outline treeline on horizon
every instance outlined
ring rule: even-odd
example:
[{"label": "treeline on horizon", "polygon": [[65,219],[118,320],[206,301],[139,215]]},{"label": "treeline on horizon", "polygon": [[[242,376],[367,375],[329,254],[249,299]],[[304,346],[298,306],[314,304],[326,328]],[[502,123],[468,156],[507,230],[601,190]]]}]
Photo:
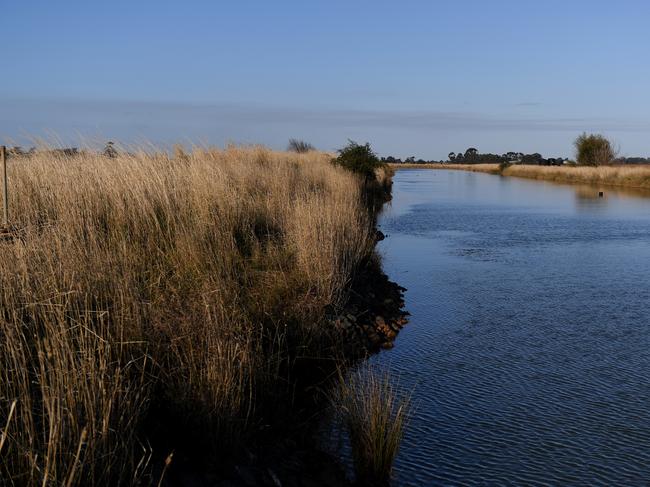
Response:
[{"label": "treeline on horizon", "polygon": [[[499,164],[504,163],[534,165],[544,165],[548,166],[570,164],[575,164],[574,160],[562,157],[557,157],[545,158],[539,153],[526,154],[521,152],[517,152],[511,151],[503,154],[481,153],[475,148],[469,148],[464,152],[449,152],[447,160],[431,160],[417,159],[413,156],[403,159],[390,156],[381,158],[382,162],[393,164]],[[618,157],[612,161],[617,164],[650,164],[650,157]]]},{"label": "treeline on horizon", "polygon": [[[534,153],[528,154],[520,152],[510,151],[503,154],[481,153],[475,147],[470,147],[464,152],[449,152],[447,160],[427,160],[413,156],[402,159],[398,157],[390,156],[380,157],[381,163],[395,164],[514,164],[552,166],[571,165],[576,163],[574,159],[563,157],[555,157],[545,158],[541,153]],[[316,150],[312,144],[296,139],[290,139],[287,148],[288,152],[305,153]],[[614,164],[650,164],[650,157],[623,157],[619,156],[610,161]],[[19,146],[7,147],[7,157],[14,157],[27,156],[36,154],[37,150],[34,146],[26,150]],[[55,155],[70,156],[82,155],[85,151],[75,147],[66,148],[50,148],[45,152],[50,152]],[[118,151],[113,142],[109,141],[100,152],[105,156],[113,158],[118,155]],[[173,150],[178,152],[178,144]]]}]

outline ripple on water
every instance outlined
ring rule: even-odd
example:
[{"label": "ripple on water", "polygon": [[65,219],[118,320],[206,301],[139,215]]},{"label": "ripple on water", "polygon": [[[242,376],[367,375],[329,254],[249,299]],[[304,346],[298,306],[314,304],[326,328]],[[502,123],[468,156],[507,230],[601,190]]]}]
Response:
[{"label": "ripple on water", "polygon": [[390,238],[380,244],[388,274],[408,289],[406,298],[412,321],[399,335],[396,348],[372,359],[396,371],[404,388],[412,388],[416,409],[395,466],[398,485],[638,485],[650,482],[650,306],[650,200],[610,198],[593,211],[578,203],[571,188],[477,175],[464,187],[463,172],[450,176],[446,171],[416,171],[404,176],[398,171],[394,185],[394,203],[399,207],[403,194],[410,202],[394,214],[386,213],[380,223]]}]

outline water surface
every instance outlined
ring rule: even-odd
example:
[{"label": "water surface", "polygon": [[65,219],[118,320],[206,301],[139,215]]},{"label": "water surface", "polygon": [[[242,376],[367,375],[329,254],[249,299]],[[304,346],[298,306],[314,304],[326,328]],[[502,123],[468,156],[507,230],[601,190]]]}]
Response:
[{"label": "water surface", "polygon": [[398,171],[394,180],[394,199],[381,218],[381,230],[389,236],[380,246],[386,273],[407,288],[406,305],[412,315],[410,324],[401,332],[395,348],[372,359],[399,375],[402,387],[413,390],[415,411],[395,466],[397,485],[636,485],[650,482],[650,199],[605,189],[605,198],[598,198],[598,188],[565,186],[461,171],[407,169]]}]

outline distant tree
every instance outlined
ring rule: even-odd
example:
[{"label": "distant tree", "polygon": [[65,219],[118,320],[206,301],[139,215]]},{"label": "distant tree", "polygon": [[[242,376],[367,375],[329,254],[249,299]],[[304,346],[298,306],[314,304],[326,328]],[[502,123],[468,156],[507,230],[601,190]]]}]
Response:
[{"label": "distant tree", "polygon": [[576,160],[579,165],[594,166],[611,163],[615,159],[616,155],[610,141],[600,134],[588,134],[584,133],[575,140],[574,145],[576,149]]},{"label": "distant tree", "polygon": [[112,141],[108,141],[105,146],[103,150],[103,155],[110,158],[115,158],[119,155]]},{"label": "distant tree", "polygon": [[471,147],[464,152],[455,153],[451,151],[448,156],[449,161],[459,164],[486,164],[519,163],[535,165],[564,165],[564,158],[555,158],[545,159],[540,153],[524,154],[520,152],[511,151],[501,154],[485,153],[481,153],[475,148]]},{"label": "distant tree", "polygon": [[25,155],[25,153],[22,147],[18,146],[13,146],[15,147],[8,148],[7,151],[7,157],[19,157]]},{"label": "distant tree", "polygon": [[306,153],[315,150],[314,146],[304,141],[292,138],[289,141],[287,150],[290,151],[300,153]]},{"label": "distant tree", "polygon": [[464,157],[466,161],[469,161],[475,159],[476,155],[478,154],[478,150],[477,149],[472,147],[473,148],[468,148],[465,152]]},{"label": "distant tree", "polygon": [[538,153],[534,153],[532,154],[526,154],[521,157],[521,162],[524,164],[539,165],[543,165],[544,163],[544,159],[542,155]]},{"label": "distant tree", "polygon": [[73,157],[79,155],[79,151],[77,147],[73,147],[71,148],[59,148],[53,149],[49,152],[54,155],[58,156],[69,157]]},{"label": "distant tree", "polygon": [[623,164],[646,164],[650,163],[650,159],[643,157],[621,157],[616,160],[616,162]]}]

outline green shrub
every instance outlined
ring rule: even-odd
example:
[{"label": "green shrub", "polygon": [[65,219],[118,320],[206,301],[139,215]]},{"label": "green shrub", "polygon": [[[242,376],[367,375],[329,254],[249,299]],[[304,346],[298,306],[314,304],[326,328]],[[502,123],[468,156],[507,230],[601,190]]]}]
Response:
[{"label": "green shrub", "polygon": [[339,165],[353,172],[361,175],[367,180],[374,180],[376,176],[376,171],[385,166],[373,151],[368,143],[362,145],[350,140],[347,146],[337,152],[340,154],[333,161],[334,164]]},{"label": "green shrub", "polygon": [[588,166],[598,166],[602,164],[607,164],[614,160],[616,155],[609,140],[599,134],[588,134],[584,133],[576,139],[574,143],[576,150],[576,157],[578,164]]}]

